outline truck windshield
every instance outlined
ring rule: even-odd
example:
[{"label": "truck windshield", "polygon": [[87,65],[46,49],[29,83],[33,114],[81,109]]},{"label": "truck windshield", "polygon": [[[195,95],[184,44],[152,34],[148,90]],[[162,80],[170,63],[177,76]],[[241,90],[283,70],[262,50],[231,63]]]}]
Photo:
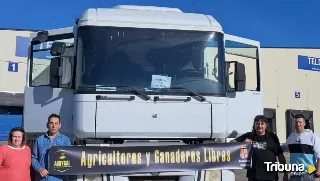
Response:
[{"label": "truck windshield", "polygon": [[77,90],[83,92],[112,92],[114,93],[125,92],[123,88],[118,88],[125,86],[134,88],[147,94],[177,94],[181,93],[178,88],[185,88],[196,93],[210,95],[220,95],[225,93],[225,66],[223,38],[223,34],[214,32],[176,30],[150,29],[113,27],[101,27],[85,26],[78,29],[77,61],[80,75],[78,74],[78,83]]}]

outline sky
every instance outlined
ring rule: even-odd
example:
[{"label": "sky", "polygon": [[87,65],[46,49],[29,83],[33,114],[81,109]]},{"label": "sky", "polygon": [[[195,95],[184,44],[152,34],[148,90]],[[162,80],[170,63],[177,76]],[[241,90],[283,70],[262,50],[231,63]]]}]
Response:
[{"label": "sky", "polygon": [[11,28],[28,29],[43,30],[74,26],[75,19],[79,17],[87,8],[108,8],[117,5],[136,5],[159,6],[173,7],[178,8],[185,12],[201,13],[211,15],[219,21],[226,33],[255,40],[260,41],[262,47],[288,47],[311,48],[320,48],[320,0],[90,0],[56,0],[52,1],[36,0],[10,0],[1,2],[0,11],[0,28]]}]

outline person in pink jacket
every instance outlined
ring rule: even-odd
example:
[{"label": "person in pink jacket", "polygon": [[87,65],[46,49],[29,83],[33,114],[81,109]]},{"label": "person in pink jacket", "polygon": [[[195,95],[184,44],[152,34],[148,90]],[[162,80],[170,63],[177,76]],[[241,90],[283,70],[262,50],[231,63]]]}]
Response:
[{"label": "person in pink jacket", "polygon": [[25,132],[23,128],[14,128],[9,132],[8,144],[0,145],[0,181],[31,181],[30,175],[31,157],[31,150],[29,146],[25,145],[26,139]]}]

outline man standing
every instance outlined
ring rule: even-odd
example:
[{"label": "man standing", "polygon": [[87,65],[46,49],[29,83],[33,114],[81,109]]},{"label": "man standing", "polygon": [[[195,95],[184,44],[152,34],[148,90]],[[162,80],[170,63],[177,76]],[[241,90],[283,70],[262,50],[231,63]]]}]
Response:
[{"label": "man standing", "polygon": [[62,181],[67,179],[67,177],[59,176],[51,176],[46,169],[47,163],[47,155],[48,149],[52,147],[53,146],[71,146],[71,142],[69,138],[63,134],[59,133],[59,131],[61,127],[61,123],[60,116],[56,114],[51,114],[48,118],[47,126],[48,130],[46,134],[39,136],[36,141],[33,148],[32,159],[32,165],[35,170],[37,173],[35,181]]},{"label": "man standing", "polygon": [[[301,114],[295,115],[295,120],[296,132],[291,133],[286,142],[282,147],[284,152],[290,152],[290,164],[303,164],[305,169],[303,175],[295,175],[291,174],[290,181],[319,181],[320,173],[320,145],[319,138],[309,129],[305,129],[306,123],[305,117]],[[315,168],[315,172],[311,174],[308,174],[308,167]]]},{"label": "man standing", "polygon": [[[252,168],[248,169],[247,172],[248,181],[273,181],[278,180],[278,172],[273,171],[273,172],[267,170],[267,164],[264,162],[270,162],[274,163],[277,162],[276,156],[281,164],[286,164],[285,158],[278,138],[274,133],[267,131],[267,119],[264,115],[259,115],[254,118],[254,122],[252,132],[248,132],[233,140],[230,142],[251,142],[253,146],[252,163]],[[288,181],[288,174],[284,173],[283,181]]]}]

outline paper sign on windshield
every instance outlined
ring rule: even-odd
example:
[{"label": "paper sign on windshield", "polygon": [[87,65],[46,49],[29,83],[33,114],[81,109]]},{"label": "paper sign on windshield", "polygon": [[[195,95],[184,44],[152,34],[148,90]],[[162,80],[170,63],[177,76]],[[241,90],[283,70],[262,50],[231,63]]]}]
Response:
[{"label": "paper sign on windshield", "polygon": [[170,88],[171,86],[171,77],[158,75],[152,75],[151,89],[152,88]]}]

